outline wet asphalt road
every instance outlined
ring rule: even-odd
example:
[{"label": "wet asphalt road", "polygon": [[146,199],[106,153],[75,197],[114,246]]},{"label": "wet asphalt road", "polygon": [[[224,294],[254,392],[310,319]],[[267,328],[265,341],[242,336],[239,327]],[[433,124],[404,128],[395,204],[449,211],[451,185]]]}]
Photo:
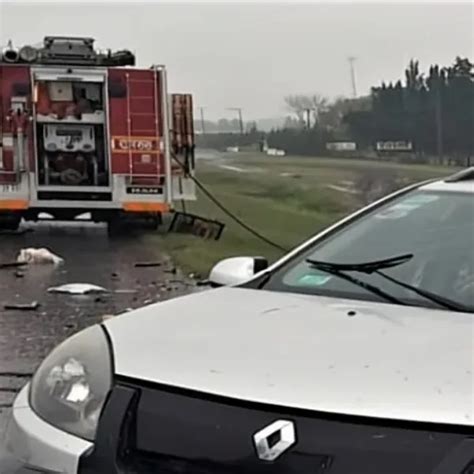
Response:
[{"label": "wet asphalt road", "polygon": [[[167,257],[151,244],[145,244],[140,234],[110,239],[104,226],[88,223],[61,224],[57,223],[41,223],[31,227],[34,231],[21,235],[0,235],[0,263],[15,261],[19,249],[31,247],[45,247],[66,260],[63,265],[56,267],[52,265],[30,265],[19,271],[23,276],[18,275],[18,269],[0,269],[0,436],[4,432],[11,404],[16,393],[28,380],[30,375],[45,355],[60,342],[77,331],[102,320],[103,315],[116,315],[138,307],[189,292],[191,288],[184,277],[176,271]],[[47,293],[48,288],[66,283],[90,283],[107,288],[111,292],[103,295],[73,296]],[[40,305],[36,311],[5,310],[3,305],[14,303],[30,303],[37,300]],[[161,262],[160,267],[136,268],[135,263],[145,261]]]}]

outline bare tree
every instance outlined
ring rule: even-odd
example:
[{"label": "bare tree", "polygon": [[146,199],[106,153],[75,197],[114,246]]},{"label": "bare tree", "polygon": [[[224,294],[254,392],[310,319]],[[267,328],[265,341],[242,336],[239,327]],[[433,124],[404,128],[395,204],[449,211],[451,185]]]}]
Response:
[{"label": "bare tree", "polygon": [[365,96],[354,99],[348,99],[341,96],[331,100],[320,94],[316,93],[311,95],[298,94],[294,95],[289,95],[284,98],[287,110],[297,119],[300,125],[308,124],[308,113],[310,113],[312,125],[316,124],[320,127],[330,131],[343,128],[343,118],[349,111],[370,110],[371,106],[371,100],[370,96]]},{"label": "bare tree", "polygon": [[287,95],[284,99],[287,109],[297,117],[299,121],[303,122],[305,120],[305,116],[306,110],[311,109],[312,104],[310,96],[305,95],[301,94],[297,94],[295,95]]},{"label": "bare tree", "polygon": [[327,97],[325,97],[319,94],[313,94],[310,99],[311,107],[313,115],[314,121],[315,123],[319,123],[320,118],[321,114],[327,110],[330,103]]}]

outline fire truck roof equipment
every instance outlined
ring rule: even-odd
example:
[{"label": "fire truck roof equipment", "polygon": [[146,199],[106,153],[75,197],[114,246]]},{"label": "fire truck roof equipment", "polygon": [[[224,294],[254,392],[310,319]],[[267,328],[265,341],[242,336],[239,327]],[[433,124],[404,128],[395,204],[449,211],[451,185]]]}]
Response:
[{"label": "fire truck roof equipment", "polygon": [[133,53],[128,50],[98,52],[94,47],[94,38],[84,37],[45,36],[42,48],[35,48],[32,46],[23,46],[19,51],[12,46],[11,41],[0,57],[0,62],[10,63],[30,63],[50,65],[101,66],[135,66],[135,57]]}]

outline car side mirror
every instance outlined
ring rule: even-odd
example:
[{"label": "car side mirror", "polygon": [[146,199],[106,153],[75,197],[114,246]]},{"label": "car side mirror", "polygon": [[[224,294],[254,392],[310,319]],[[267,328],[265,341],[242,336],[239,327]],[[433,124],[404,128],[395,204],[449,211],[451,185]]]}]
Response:
[{"label": "car side mirror", "polygon": [[236,257],[225,259],[217,263],[212,269],[209,276],[209,283],[214,286],[227,286],[239,284],[246,282],[256,274],[268,268],[268,261],[262,257]]}]

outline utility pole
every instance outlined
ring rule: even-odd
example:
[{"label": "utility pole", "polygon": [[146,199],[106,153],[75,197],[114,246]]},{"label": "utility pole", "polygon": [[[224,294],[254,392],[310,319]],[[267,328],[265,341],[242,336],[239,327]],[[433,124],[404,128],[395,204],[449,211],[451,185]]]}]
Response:
[{"label": "utility pole", "polygon": [[306,128],[309,130],[311,127],[311,110],[313,109],[307,108],[305,109],[304,109],[306,117]]},{"label": "utility pole", "polygon": [[204,111],[204,107],[199,107],[200,112],[201,128],[202,134],[205,135],[205,128]]},{"label": "utility pole", "polygon": [[356,98],[357,96],[356,79],[355,66],[354,64],[357,58],[353,56],[349,56],[348,59],[350,67],[350,72],[352,89],[353,97]]},{"label": "utility pole", "polygon": [[435,106],[436,114],[436,118],[437,140],[437,151],[439,163],[442,164],[443,162],[443,157],[444,153],[443,146],[443,126],[442,109],[441,86],[441,78],[438,78],[438,82],[436,88],[436,108]]},{"label": "utility pole", "polygon": [[236,107],[231,107],[233,108],[228,108],[228,110],[236,111],[238,114],[239,121],[240,133],[242,136],[244,133],[244,126],[242,112],[242,108]]}]

